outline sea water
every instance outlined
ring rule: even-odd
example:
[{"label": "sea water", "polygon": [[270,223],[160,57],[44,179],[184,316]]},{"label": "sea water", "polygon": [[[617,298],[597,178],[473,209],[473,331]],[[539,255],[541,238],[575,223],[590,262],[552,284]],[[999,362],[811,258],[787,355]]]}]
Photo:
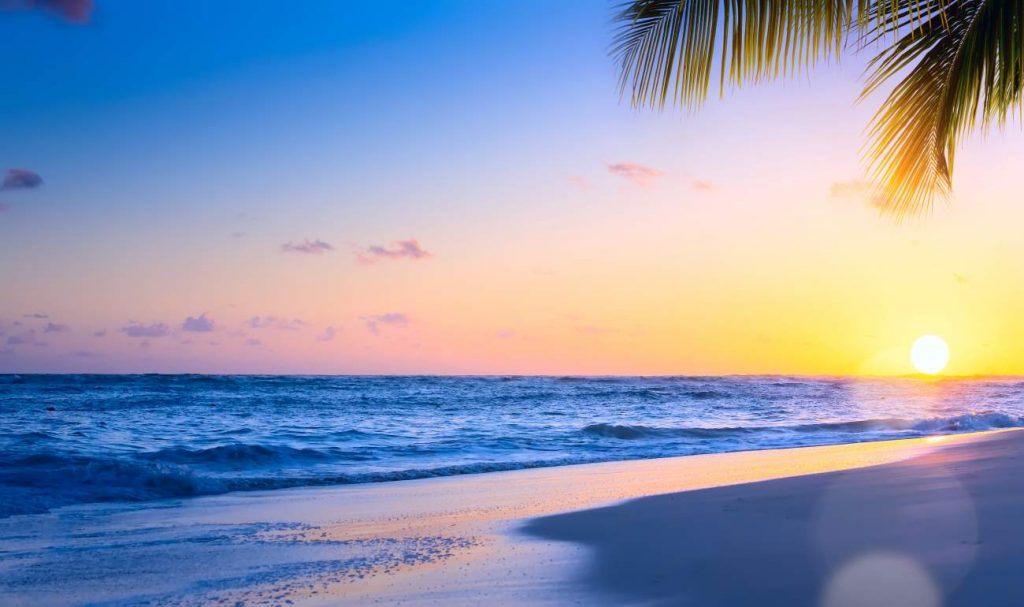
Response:
[{"label": "sea water", "polygon": [[1024,425],[1024,380],[1003,378],[958,380],[780,377],[332,377],[156,375],[0,375],[0,516],[36,513],[75,503],[168,499],[249,490],[386,481],[556,465],[888,439]]}]

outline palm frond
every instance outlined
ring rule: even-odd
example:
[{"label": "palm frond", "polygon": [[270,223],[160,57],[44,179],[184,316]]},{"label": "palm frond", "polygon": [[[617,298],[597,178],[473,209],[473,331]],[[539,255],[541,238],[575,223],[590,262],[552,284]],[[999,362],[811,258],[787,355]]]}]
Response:
[{"label": "palm frond", "polygon": [[1002,125],[1013,108],[1020,110],[1024,47],[1024,0],[945,0],[926,8],[923,17],[914,14],[908,0],[898,2],[897,18],[878,33],[897,33],[897,40],[877,56],[870,65],[871,74],[862,96],[867,95],[905,72],[878,110],[870,127],[867,154],[870,172],[880,186],[887,210],[899,216],[927,210],[935,200],[947,197],[951,193],[954,156],[962,136],[978,127],[984,129],[994,123]]},{"label": "palm frond", "polygon": [[718,62],[720,90],[795,74],[853,47],[881,45],[884,50],[869,64],[871,72],[862,98],[900,77],[871,123],[866,154],[870,171],[890,212],[899,215],[921,211],[950,192],[954,153],[962,135],[976,128],[1004,122],[1011,109],[1019,108],[1024,71],[1024,0],[635,0],[623,6],[618,15],[620,25],[612,50],[621,67],[621,87],[635,105],[662,108],[668,103],[694,110],[707,99],[714,64]]},{"label": "palm frond", "polygon": [[728,83],[737,86],[745,82],[758,82],[795,73],[805,67],[839,53],[847,37],[856,6],[866,0],[635,0],[622,8],[618,18],[621,24],[611,51],[621,65],[621,86],[624,94],[628,93],[634,105],[662,108],[668,101],[692,109],[699,107],[707,97],[716,56],[719,62],[719,84],[722,91]]}]

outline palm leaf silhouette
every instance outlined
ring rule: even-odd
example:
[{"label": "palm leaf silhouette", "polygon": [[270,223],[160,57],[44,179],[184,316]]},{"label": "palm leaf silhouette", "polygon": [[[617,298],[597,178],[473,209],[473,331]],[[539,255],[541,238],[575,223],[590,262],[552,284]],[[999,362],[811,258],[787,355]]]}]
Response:
[{"label": "palm leaf silhouette", "polygon": [[697,110],[707,98],[716,71],[719,91],[797,74],[845,53],[874,49],[861,99],[894,82],[869,126],[865,158],[884,210],[898,217],[921,212],[951,193],[954,155],[962,136],[995,123],[1003,127],[1011,111],[1021,109],[1021,90],[1024,79],[1024,0],[636,0],[621,7],[612,51],[620,65],[622,90],[634,105],[661,109],[670,104],[690,110]]}]

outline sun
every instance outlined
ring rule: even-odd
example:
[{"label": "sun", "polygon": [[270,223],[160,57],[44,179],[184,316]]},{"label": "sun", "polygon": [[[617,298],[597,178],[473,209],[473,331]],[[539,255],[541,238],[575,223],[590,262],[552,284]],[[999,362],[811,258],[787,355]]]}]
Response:
[{"label": "sun", "polygon": [[933,375],[940,373],[946,366],[949,360],[949,347],[942,338],[935,335],[925,335],[918,338],[911,347],[910,358],[913,365],[918,371],[924,374]]}]

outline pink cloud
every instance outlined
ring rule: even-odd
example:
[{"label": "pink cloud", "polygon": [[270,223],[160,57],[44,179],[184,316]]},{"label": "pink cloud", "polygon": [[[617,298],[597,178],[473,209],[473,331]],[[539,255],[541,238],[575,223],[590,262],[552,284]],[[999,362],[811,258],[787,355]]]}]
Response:
[{"label": "pink cloud", "polygon": [[308,239],[297,243],[289,242],[281,245],[281,251],[287,253],[295,253],[319,255],[335,250],[333,246],[326,242],[318,239],[312,241]]},{"label": "pink cloud", "polygon": [[332,326],[327,326],[324,330],[317,338],[317,341],[326,342],[332,341],[336,336],[339,330]]},{"label": "pink cloud", "polygon": [[43,183],[41,176],[35,172],[25,169],[12,168],[7,170],[4,178],[0,186],[0,191],[4,191],[24,189],[34,189],[40,187]]},{"label": "pink cloud", "polygon": [[663,176],[662,172],[656,169],[635,163],[624,163],[608,164],[608,171],[613,174],[620,176],[638,185],[646,186],[653,182],[657,178]]},{"label": "pink cloud", "polygon": [[710,182],[697,179],[693,179],[691,183],[691,187],[695,190],[700,191],[712,191],[716,189],[716,185]]},{"label": "pink cloud", "polygon": [[8,346],[31,345],[46,345],[42,342],[38,342],[36,338],[37,332],[33,329],[7,336],[6,343]]},{"label": "pink cloud", "polygon": [[129,324],[121,328],[121,332],[130,337],[136,337],[155,338],[164,337],[170,334],[170,328],[165,323],[155,323],[148,325],[144,325],[134,322],[130,322]]},{"label": "pink cloud", "polygon": [[393,259],[425,260],[432,257],[432,253],[423,249],[415,238],[411,238],[406,240],[395,241],[390,248],[377,245],[372,245],[368,247],[363,251],[357,254],[356,259],[359,263],[372,264],[382,260]]},{"label": "pink cloud", "polygon": [[43,331],[45,333],[64,333],[70,330],[69,326],[65,324],[61,324],[50,322],[48,322]]},{"label": "pink cloud", "polygon": [[190,316],[185,319],[182,325],[182,330],[190,332],[210,332],[214,330],[216,323],[204,313],[197,317]]},{"label": "pink cloud", "polygon": [[246,326],[253,329],[263,329],[267,328],[281,330],[294,331],[303,329],[307,323],[301,319],[295,318],[290,319],[271,316],[255,316],[246,321]]},{"label": "pink cloud", "polygon": [[411,322],[408,316],[403,313],[391,312],[377,315],[364,316],[360,318],[365,324],[368,331],[374,335],[379,335],[380,327],[382,325],[390,326],[398,328],[404,328]]},{"label": "pink cloud", "polygon": [[82,24],[89,22],[94,6],[94,0],[0,0],[0,11],[16,11],[39,10],[53,14],[71,23]]}]

